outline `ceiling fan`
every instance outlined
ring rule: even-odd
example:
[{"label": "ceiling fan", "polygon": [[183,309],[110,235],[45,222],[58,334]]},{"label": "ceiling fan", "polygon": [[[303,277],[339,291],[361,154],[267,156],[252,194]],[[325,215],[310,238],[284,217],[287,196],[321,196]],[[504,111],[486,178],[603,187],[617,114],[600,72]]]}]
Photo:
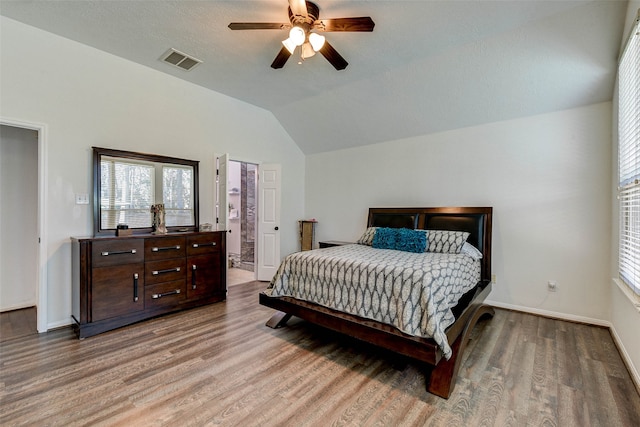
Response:
[{"label": "ceiling fan", "polygon": [[348,63],[318,32],[372,32],[375,24],[370,17],[362,17],[327,19],[319,20],[319,7],[310,1],[298,0],[289,0],[289,23],[268,23],[264,22],[250,23],[236,22],[230,23],[228,27],[232,30],[289,29],[289,37],[282,42],[283,46],[270,66],[275,69],[282,68],[298,46],[301,46],[301,62],[319,52],[338,70],[346,69]]}]

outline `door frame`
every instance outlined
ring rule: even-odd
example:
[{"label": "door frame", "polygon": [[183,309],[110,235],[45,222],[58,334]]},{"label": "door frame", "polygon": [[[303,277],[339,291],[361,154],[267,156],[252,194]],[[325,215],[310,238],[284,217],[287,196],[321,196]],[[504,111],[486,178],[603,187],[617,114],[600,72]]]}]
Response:
[{"label": "door frame", "polygon": [[[226,154],[229,162],[249,163],[257,166],[258,175],[259,173],[260,175],[263,162],[252,159],[245,158],[241,156],[236,156],[228,152],[223,153],[214,153],[214,157],[216,160]],[[259,234],[258,225],[256,222],[256,240],[254,244],[254,280],[257,280],[258,274],[258,250],[259,242],[258,244]],[[214,204],[214,206],[219,203],[218,186],[216,186],[216,194]],[[228,269],[228,253],[225,256],[225,264]],[[258,181],[256,184],[258,190],[260,186]],[[257,199],[260,194],[256,194]],[[218,211],[215,215],[219,215]],[[228,251],[228,245],[226,250]],[[227,212],[227,217],[228,215],[228,209]]]},{"label": "door frame", "polygon": [[37,220],[39,243],[36,264],[37,268],[36,275],[37,279],[36,292],[37,332],[42,333],[48,331],[47,310],[47,304],[48,300],[47,293],[48,289],[47,276],[47,230],[46,226],[47,186],[47,127],[45,124],[0,117],[0,125],[1,125],[37,131],[38,137],[38,193],[37,197],[38,205]]}]

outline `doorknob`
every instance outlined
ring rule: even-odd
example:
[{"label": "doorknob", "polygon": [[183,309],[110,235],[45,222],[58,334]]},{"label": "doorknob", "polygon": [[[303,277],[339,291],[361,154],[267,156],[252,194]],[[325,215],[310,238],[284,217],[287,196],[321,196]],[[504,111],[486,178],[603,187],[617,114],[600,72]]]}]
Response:
[{"label": "doorknob", "polygon": [[278,229],[279,231],[279,227],[277,226],[273,229],[277,231]]}]

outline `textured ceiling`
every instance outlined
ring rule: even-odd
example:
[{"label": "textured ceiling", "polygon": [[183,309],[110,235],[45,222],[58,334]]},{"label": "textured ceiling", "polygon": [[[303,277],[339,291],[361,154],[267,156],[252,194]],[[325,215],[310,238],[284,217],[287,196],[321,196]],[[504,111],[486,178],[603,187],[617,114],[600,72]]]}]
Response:
[{"label": "textured ceiling", "polygon": [[[612,99],[615,71],[627,5],[627,1],[552,1],[482,1],[345,1],[317,0],[321,18],[371,16],[376,25],[373,33],[325,33],[329,42],[350,62],[346,70],[337,71],[319,54],[299,65],[293,56],[281,70],[269,68],[287,34],[280,30],[231,31],[226,26],[231,22],[287,22],[287,0],[253,1],[1,1],[0,11],[2,15],[82,43],[172,75],[271,111],[305,154],[352,147],[576,107]],[[171,47],[204,61],[188,73],[164,63],[159,59]]]}]

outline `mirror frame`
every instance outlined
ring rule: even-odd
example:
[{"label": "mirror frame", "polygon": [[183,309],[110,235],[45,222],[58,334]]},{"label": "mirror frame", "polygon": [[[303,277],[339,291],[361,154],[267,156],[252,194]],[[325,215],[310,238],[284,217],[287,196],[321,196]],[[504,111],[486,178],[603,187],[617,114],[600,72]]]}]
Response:
[{"label": "mirror frame", "polygon": [[[141,160],[159,163],[174,164],[184,166],[189,166],[193,168],[194,219],[194,224],[190,226],[175,226],[167,227],[168,233],[174,232],[191,232],[198,231],[199,223],[199,161],[189,160],[159,155],[96,147],[92,147],[93,151],[93,205],[94,227],[94,236],[116,236],[116,229],[103,229],[101,226],[100,198],[101,190],[101,169],[100,165],[102,156],[115,157],[126,159]],[[152,231],[152,227],[144,227],[140,228],[132,228],[132,234],[150,234]]]}]

